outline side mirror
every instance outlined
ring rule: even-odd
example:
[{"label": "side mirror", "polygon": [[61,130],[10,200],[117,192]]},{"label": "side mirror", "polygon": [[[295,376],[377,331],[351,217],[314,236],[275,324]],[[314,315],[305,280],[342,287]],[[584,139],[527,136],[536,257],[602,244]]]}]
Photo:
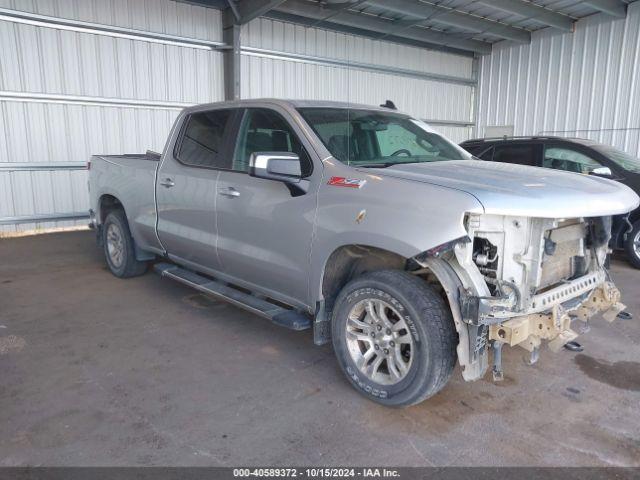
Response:
[{"label": "side mirror", "polygon": [[254,177],[279,181],[287,183],[299,183],[302,177],[300,159],[297,154],[289,152],[255,152],[251,154],[249,162],[249,175]]},{"label": "side mirror", "polygon": [[598,176],[607,177],[612,177],[613,175],[611,169],[608,167],[600,167],[593,169],[590,173],[590,174]]}]

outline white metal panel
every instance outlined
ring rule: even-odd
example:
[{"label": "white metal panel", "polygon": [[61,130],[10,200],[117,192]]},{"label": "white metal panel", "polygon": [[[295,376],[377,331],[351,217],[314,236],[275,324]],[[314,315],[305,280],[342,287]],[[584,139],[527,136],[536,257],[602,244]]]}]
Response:
[{"label": "white metal panel", "polygon": [[[113,154],[143,152],[148,149],[161,151],[179,107],[174,105],[219,101],[223,99],[222,53],[216,51],[80,32],[0,20],[0,158],[0,162],[86,162],[92,154]],[[167,0],[0,0],[0,7],[76,20],[211,41],[220,41],[222,36],[220,11]],[[79,212],[87,212],[86,170],[66,171],[0,171],[0,217]],[[79,224],[85,221],[60,221],[0,227],[0,232]],[[116,101],[118,105],[81,104],[79,97],[107,101]],[[13,91],[28,98],[16,99]]]},{"label": "white metal panel", "polygon": [[[399,109],[420,118],[467,122],[472,120],[473,86],[455,84],[346,67],[301,63],[285,59],[266,58],[242,55],[241,93],[246,98],[271,97],[346,101],[376,105],[383,103],[387,99],[392,99]],[[257,19],[244,26],[242,33],[243,46],[247,46],[299,54],[400,68],[436,74],[471,78],[473,60],[467,57],[415,48],[266,19]]]},{"label": "white metal panel", "polygon": [[152,32],[176,35],[204,40],[222,41],[222,31],[221,14],[220,10],[169,0],[0,0],[0,7],[69,19],[135,29]]},{"label": "white metal panel", "polygon": [[437,131],[448,139],[458,144],[472,137],[472,127],[445,126],[443,125],[431,125],[433,129]]},{"label": "white metal panel", "polygon": [[[94,153],[142,152],[147,149],[161,150],[179,104],[219,101],[223,98],[222,53],[184,46],[21,23],[0,20],[0,139],[0,162],[84,162]],[[393,98],[399,108],[421,118],[471,122],[474,86],[357,68],[242,55],[242,97],[251,98],[268,96],[346,100],[374,105]],[[242,45],[452,77],[472,78],[472,58],[389,43],[259,18],[243,28]],[[210,41],[221,41],[222,35],[220,11],[167,0],[0,0],[0,7],[68,19]],[[87,210],[86,171],[0,171],[0,213],[1,217],[82,211]],[[469,127],[435,126],[456,142],[468,138]],[[0,226],[0,230],[33,229],[41,224],[25,224],[14,227]],[[43,226],[66,226],[74,222],[51,222]]]},{"label": "white metal panel", "polygon": [[362,37],[262,18],[259,18],[243,26],[242,33],[242,45],[246,46],[345,60],[361,62],[445,75],[468,77],[472,77],[472,58],[433,50],[396,44],[391,42],[378,41]]},{"label": "white metal panel", "polygon": [[[179,110],[33,103],[0,101],[0,117],[4,120],[0,125],[0,136],[5,138],[4,148],[0,148],[0,162],[16,162],[20,161],[47,162],[87,161],[92,154],[138,153],[148,149],[162,151],[168,133]],[[0,172],[1,183],[3,191],[0,197],[0,217],[78,212],[87,212],[88,204],[86,170],[28,172],[27,171]],[[53,225],[49,222],[45,224],[20,224],[20,229],[29,230]],[[56,226],[74,225],[71,221],[55,222]],[[14,231],[14,227],[3,226],[4,231]]]},{"label": "white metal panel", "polygon": [[246,56],[242,56],[242,82],[241,89],[244,98],[276,97],[281,98],[346,101],[374,105],[379,105],[387,99],[393,100],[399,110],[409,113],[419,118],[456,121],[470,121],[472,113],[472,95],[473,87],[409,78],[386,74],[326,66],[300,63],[274,59]]},{"label": "white metal panel", "polygon": [[486,126],[514,125],[514,135],[529,135],[540,134],[581,137],[613,145],[640,157],[640,85],[640,1],[629,4],[627,18],[614,20],[604,15],[596,15],[577,21],[575,32],[562,34],[548,29],[533,33],[531,45],[518,45],[502,42],[494,45],[492,54],[481,59],[479,129],[481,134]]},{"label": "white metal panel", "polygon": [[222,69],[222,55],[218,52],[80,33],[33,26],[4,21],[0,21],[0,37],[3,47],[0,51],[0,90],[11,91],[92,96],[125,99],[192,102],[205,102],[221,99],[223,94]]}]

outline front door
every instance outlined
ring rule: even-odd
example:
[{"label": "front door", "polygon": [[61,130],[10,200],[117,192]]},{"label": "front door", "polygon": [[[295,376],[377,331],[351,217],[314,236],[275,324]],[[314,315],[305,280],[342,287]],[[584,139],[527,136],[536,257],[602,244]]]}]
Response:
[{"label": "front door", "polygon": [[[282,114],[270,109],[250,108],[245,113],[241,124],[231,170],[220,172],[217,189],[218,253],[224,273],[249,284],[264,292],[293,305],[307,305],[308,293],[308,277],[311,243],[316,205],[316,194],[321,174],[321,166],[314,172],[311,158],[295,130]],[[312,181],[306,193],[292,191],[282,182],[251,177],[248,173],[249,156],[254,152],[294,152],[300,156],[303,175]]]},{"label": "front door", "polygon": [[233,129],[234,117],[241,112],[230,109],[220,109],[192,113],[185,119],[174,150],[166,153],[157,176],[158,235],[161,243],[171,259],[195,269],[205,270],[219,270],[220,266],[216,251],[217,230],[216,223],[216,184],[220,170],[230,164],[230,152],[233,142],[228,141],[229,131]]}]

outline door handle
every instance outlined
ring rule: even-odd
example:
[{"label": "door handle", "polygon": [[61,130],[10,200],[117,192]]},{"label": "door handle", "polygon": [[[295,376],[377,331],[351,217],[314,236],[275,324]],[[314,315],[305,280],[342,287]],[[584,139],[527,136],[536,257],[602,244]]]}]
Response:
[{"label": "door handle", "polygon": [[240,196],[240,192],[233,187],[228,187],[220,190],[218,194],[231,198],[239,197]]},{"label": "door handle", "polygon": [[169,178],[167,178],[160,182],[159,181],[160,185],[161,185],[167,188],[170,188],[174,186],[176,184]]}]

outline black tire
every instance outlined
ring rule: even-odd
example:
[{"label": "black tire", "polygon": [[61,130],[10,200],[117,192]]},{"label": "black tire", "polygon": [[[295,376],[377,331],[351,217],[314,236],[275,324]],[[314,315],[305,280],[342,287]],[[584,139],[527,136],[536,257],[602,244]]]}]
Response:
[{"label": "black tire", "polygon": [[[348,283],[338,295],[332,317],[332,332],[333,346],[341,368],[355,389],[371,400],[387,406],[403,407],[419,403],[440,391],[448,381],[455,366],[458,337],[450,310],[441,296],[422,279],[406,272],[394,270],[384,270],[368,273]],[[397,384],[387,385],[375,382],[360,371],[351,355],[347,341],[347,317],[356,305],[368,298],[382,300],[393,307],[409,326],[413,342],[411,349],[412,359],[404,377]]]},{"label": "black tire", "polygon": [[[135,256],[135,245],[130,232],[126,216],[123,210],[118,209],[110,212],[107,216],[103,225],[102,232],[103,237],[102,240],[106,262],[111,272],[116,276],[120,278],[128,278],[141,275],[146,272],[148,264],[142,261],[138,261]],[[122,243],[122,258],[118,257],[111,253],[110,254],[108,236],[112,232],[120,232]]]},{"label": "black tire", "polygon": [[640,249],[636,249],[634,246],[634,241],[640,240],[640,236],[637,240],[636,238],[640,233],[640,220],[636,220],[633,224],[631,232],[627,234],[627,238],[625,242],[625,249],[628,261],[635,268],[640,269]]}]

